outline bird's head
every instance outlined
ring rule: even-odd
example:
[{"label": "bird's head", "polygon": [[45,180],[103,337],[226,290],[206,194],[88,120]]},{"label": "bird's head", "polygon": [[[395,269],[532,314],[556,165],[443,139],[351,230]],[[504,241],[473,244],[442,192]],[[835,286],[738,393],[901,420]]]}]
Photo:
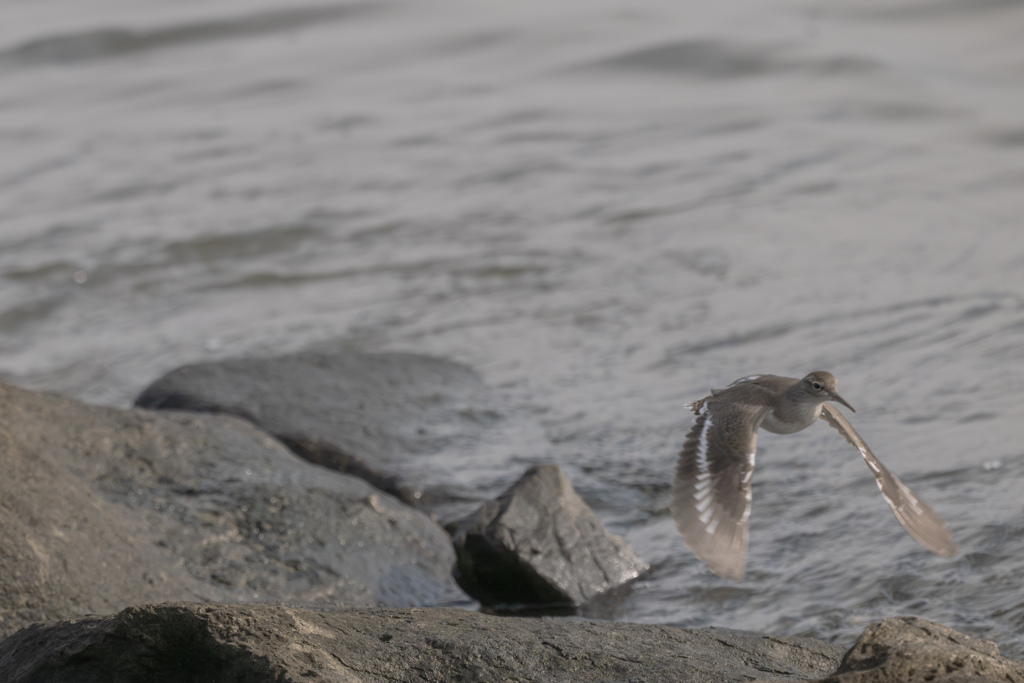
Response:
[{"label": "bird's head", "polygon": [[842,404],[853,412],[857,412],[849,403],[838,394],[836,378],[830,373],[825,371],[816,371],[809,374],[798,383],[800,397],[809,402],[820,403],[831,401]]}]

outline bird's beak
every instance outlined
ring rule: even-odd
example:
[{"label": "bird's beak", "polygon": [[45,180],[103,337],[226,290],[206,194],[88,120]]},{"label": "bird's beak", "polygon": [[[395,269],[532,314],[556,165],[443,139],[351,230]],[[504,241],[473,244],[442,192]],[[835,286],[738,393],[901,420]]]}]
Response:
[{"label": "bird's beak", "polygon": [[831,400],[841,404],[848,408],[855,413],[856,411],[846,400],[836,393],[831,393]]}]

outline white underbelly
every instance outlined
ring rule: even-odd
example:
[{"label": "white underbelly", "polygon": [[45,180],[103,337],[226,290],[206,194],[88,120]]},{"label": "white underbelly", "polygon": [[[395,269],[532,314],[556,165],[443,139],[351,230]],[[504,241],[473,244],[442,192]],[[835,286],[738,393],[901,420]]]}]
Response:
[{"label": "white underbelly", "polygon": [[776,416],[775,411],[768,412],[761,424],[761,428],[769,432],[779,434],[791,434],[802,430],[808,427],[816,421],[819,417],[823,406],[819,404],[815,406],[808,406],[809,410],[804,414],[793,416],[794,415],[787,416],[791,419],[786,421],[781,420]]}]

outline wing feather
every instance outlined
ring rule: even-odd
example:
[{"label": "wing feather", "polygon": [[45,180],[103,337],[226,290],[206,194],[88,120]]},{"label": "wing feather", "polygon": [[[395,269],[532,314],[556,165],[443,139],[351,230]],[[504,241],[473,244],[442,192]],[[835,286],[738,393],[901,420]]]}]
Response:
[{"label": "wing feather", "polygon": [[844,416],[832,405],[825,403],[820,417],[838,431],[848,442],[859,450],[876,479],[879,489],[898,520],[909,534],[927,550],[944,557],[956,557],[958,550],[957,546],[943,519],[936,513],[902,481],[882,464]]},{"label": "wing feather", "polygon": [[740,581],[744,573],[749,532],[748,526],[751,504],[751,488],[756,449],[756,426],[763,409],[725,405],[705,399],[697,405],[697,418],[686,439],[678,460],[671,509],[675,523],[687,546],[719,576]]}]

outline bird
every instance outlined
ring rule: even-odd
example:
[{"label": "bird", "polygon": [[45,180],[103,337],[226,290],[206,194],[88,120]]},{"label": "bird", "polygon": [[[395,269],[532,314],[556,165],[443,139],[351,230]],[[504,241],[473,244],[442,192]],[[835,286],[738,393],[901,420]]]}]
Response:
[{"label": "bird", "polygon": [[670,509],[674,522],[686,545],[719,577],[742,581],[746,563],[753,480],[758,428],[782,435],[801,431],[821,419],[834,428],[862,454],[886,502],[907,532],[926,549],[944,558],[954,558],[959,550],[943,519],[880,461],[832,401],[857,412],[838,392],[836,377],[827,371],[814,371],[800,379],[765,374],[747,376],[686,405],[696,416],[678,458]]}]

